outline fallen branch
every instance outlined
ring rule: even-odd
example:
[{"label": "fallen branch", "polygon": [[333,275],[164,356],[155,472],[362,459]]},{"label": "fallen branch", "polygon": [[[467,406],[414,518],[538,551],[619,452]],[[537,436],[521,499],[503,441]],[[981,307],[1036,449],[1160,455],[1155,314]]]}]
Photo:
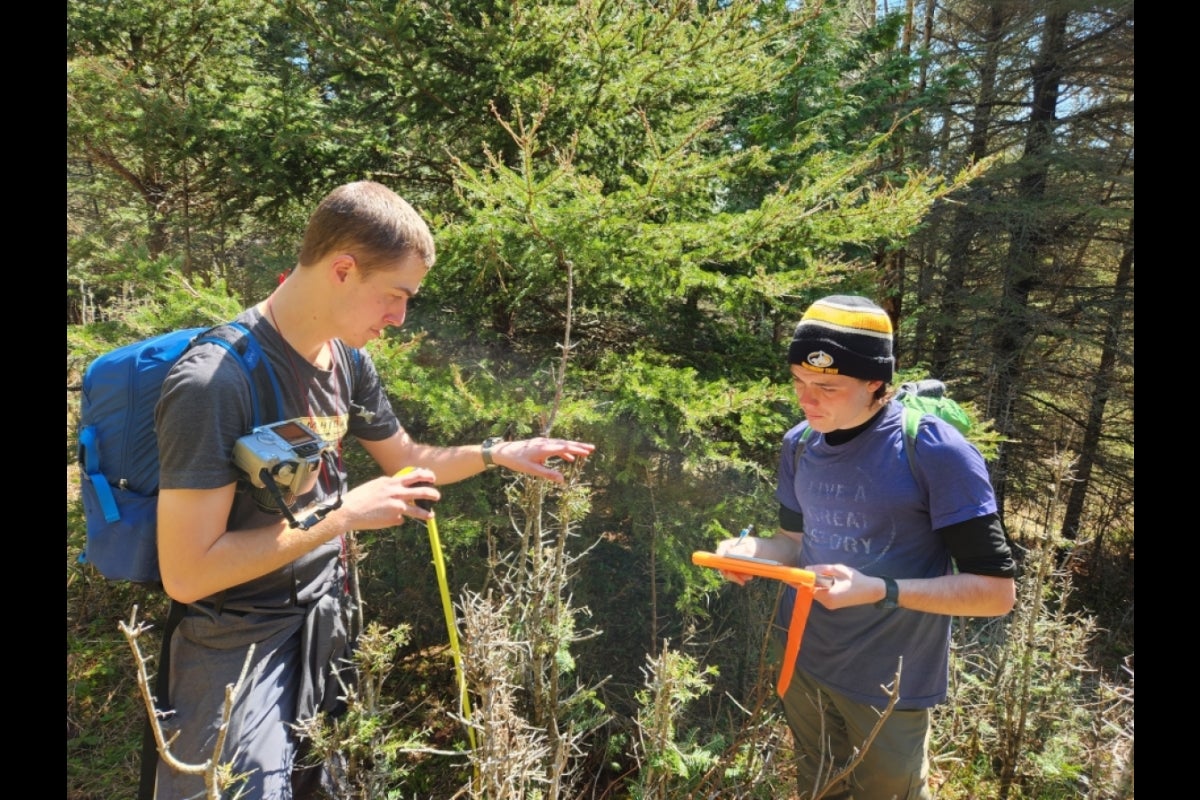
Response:
[{"label": "fallen branch", "polygon": [[236,683],[227,685],[220,723],[211,758],[200,764],[191,764],[181,761],[171,753],[170,748],[178,734],[167,741],[160,722],[171,713],[159,710],[150,688],[150,681],[147,668],[149,657],[143,655],[138,640],[151,626],[137,620],[138,607],[134,604],[128,624],[122,620],[118,624],[133,652],[137,668],[136,676],[139,689],[148,712],[152,730],[159,755],[172,769],[182,774],[203,775],[208,800],[220,800],[222,792],[237,777],[225,777],[229,771],[220,762],[220,757],[228,732],[234,701],[244,682],[252,661],[255,645],[249,646],[242,670]]}]

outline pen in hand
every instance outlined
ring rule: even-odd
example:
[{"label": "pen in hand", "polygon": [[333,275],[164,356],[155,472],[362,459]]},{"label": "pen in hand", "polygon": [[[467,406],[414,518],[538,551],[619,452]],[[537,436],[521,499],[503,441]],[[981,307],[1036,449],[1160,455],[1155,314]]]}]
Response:
[{"label": "pen in hand", "polygon": [[[727,557],[740,559],[744,559],[781,567],[780,562],[736,554],[732,550],[744,539],[754,534],[756,526],[752,523],[744,527],[737,536],[737,543],[725,553]],[[814,580],[814,586],[828,588],[834,586],[835,576],[824,574],[816,574]],[[722,574],[738,583],[744,583],[744,580],[734,580],[729,573],[722,569]]]}]

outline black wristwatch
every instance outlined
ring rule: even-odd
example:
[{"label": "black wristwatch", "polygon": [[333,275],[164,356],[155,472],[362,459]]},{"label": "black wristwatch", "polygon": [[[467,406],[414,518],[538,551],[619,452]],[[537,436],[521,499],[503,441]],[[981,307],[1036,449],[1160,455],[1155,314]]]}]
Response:
[{"label": "black wristwatch", "polygon": [[883,609],[895,609],[899,607],[898,600],[899,592],[898,585],[895,579],[887,576],[880,576],[885,583],[885,597],[875,603],[876,608]]},{"label": "black wristwatch", "polygon": [[488,437],[483,441],[481,452],[484,464],[486,469],[491,469],[497,466],[492,457],[492,451],[495,446],[504,441],[502,437]]}]

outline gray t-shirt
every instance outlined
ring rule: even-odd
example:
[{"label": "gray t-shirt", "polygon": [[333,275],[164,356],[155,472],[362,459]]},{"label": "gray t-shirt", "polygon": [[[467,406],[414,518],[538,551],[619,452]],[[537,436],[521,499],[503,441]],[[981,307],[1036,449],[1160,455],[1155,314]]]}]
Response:
[{"label": "gray t-shirt", "polygon": [[[293,725],[323,710],[337,709],[343,689],[336,673],[348,664],[354,637],[354,597],[348,590],[348,572],[342,558],[343,537],[336,538],[282,568],[189,605],[171,639],[169,697],[159,699],[175,711],[162,723],[174,756],[190,764],[210,759],[220,725],[225,686],[236,683],[252,644],[255,655],[229,721],[228,739],[219,760],[231,763],[234,773],[247,774],[246,797],[291,799],[298,750]],[[162,489],[212,489],[239,482],[227,529],[234,534],[279,519],[280,512],[256,498],[231,458],[236,440],[251,431],[253,414],[246,374],[233,355],[217,344],[195,346],[173,367],[164,384],[156,416]],[[254,370],[262,423],[297,419],[337,446],[347,433],[366,440],[384,440],[401,429],[368,355],[357,358],[342,343],[334,342],[334,368],[319,370],[293,350],[254,308],[237,317],[253,334],[274,369],[285,407],[276,410],[273,390],[262,369]],[[296,511],[316,502],[332,502],[346,487],[346,474],[339,458],[327,459],[315,489],[296,500]],[[204,796],[203,777],[179,774],[159,760],[156,795],[161,798]]]},{"label": "gray t-shirt", "polygon": [[[231,458],[236,440],[251,431],[253,415],[246,374],[233,355],[218,345],[196,346],[180,359],[165,380],[155,419],[160,458],[160,487],[164,489],[212,489],[239,482],[227,529],[233,531],[257,527],[278,519],[281,513],[262,489],[253,489]],[[365,440],[382,440],[401,429],[369,356],[363,351],[357,360],[341,342],[335,342],[334,368],[323,371],[302,358],[253,307],[236,319],[250,330],[274,369],[285,408],[276,410],[273,392],[262,368],[254,372],[263,423],[296,419],[338,447],[346,432]],[[321,577],[330,558],[337,556],[340,543],[335,539],[280,570],[224,592],[226,608],[289,603],[295,591],[298,602],[306,602],[306,586]],[[293,510],[298,511],[316,503],[332,502],[346,487],[346,475],[340,458],[326,458],[314,491],[298,498]]]}]

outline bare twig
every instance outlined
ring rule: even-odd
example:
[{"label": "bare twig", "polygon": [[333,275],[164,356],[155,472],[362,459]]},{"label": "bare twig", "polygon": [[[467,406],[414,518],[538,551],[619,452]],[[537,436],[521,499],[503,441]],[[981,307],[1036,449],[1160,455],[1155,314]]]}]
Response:
[{"label": "bare twig", "polygon": [[228,777],[228,764],[221,764],[220,757],[227,735],[234,702],[243,685],[253,659],[255,644],[250,644],[237,682],[226,686],[224,703],[219,727],[211,758],[200,764],[189,764],[178,759],[170,750],[170,745],[175,741],[175,737],[167,741],[160,722],[170,713],[158,709],[151,690],[147,666],[149,659],[140,649],[139,638],[152,627],[146,623],[137,621],[138,606],[134,605],[128,623],[122,621],[117,623],[133,652],[137,668],[136,676],[138,685],[148,712],[158,752],[163,760],[174,770],[183,774],[200,775],[204,777],[207,799],[220,800],[222,791],[237,778]]},{"label": "bare twig", "polygon": [[[883,726],[892,713],[899,699],[903,657],[898,658],[897,668],[891,685],[882,687],[888,695],[888,702],[886,706],[879,714],[878,719],[860,747],[856,748],[854,755],[814,793],[812,800],[819,800],[833,787],[852,773],[861,762]],[[824,715],[822,715],[822,727],[824,724]]]}]

